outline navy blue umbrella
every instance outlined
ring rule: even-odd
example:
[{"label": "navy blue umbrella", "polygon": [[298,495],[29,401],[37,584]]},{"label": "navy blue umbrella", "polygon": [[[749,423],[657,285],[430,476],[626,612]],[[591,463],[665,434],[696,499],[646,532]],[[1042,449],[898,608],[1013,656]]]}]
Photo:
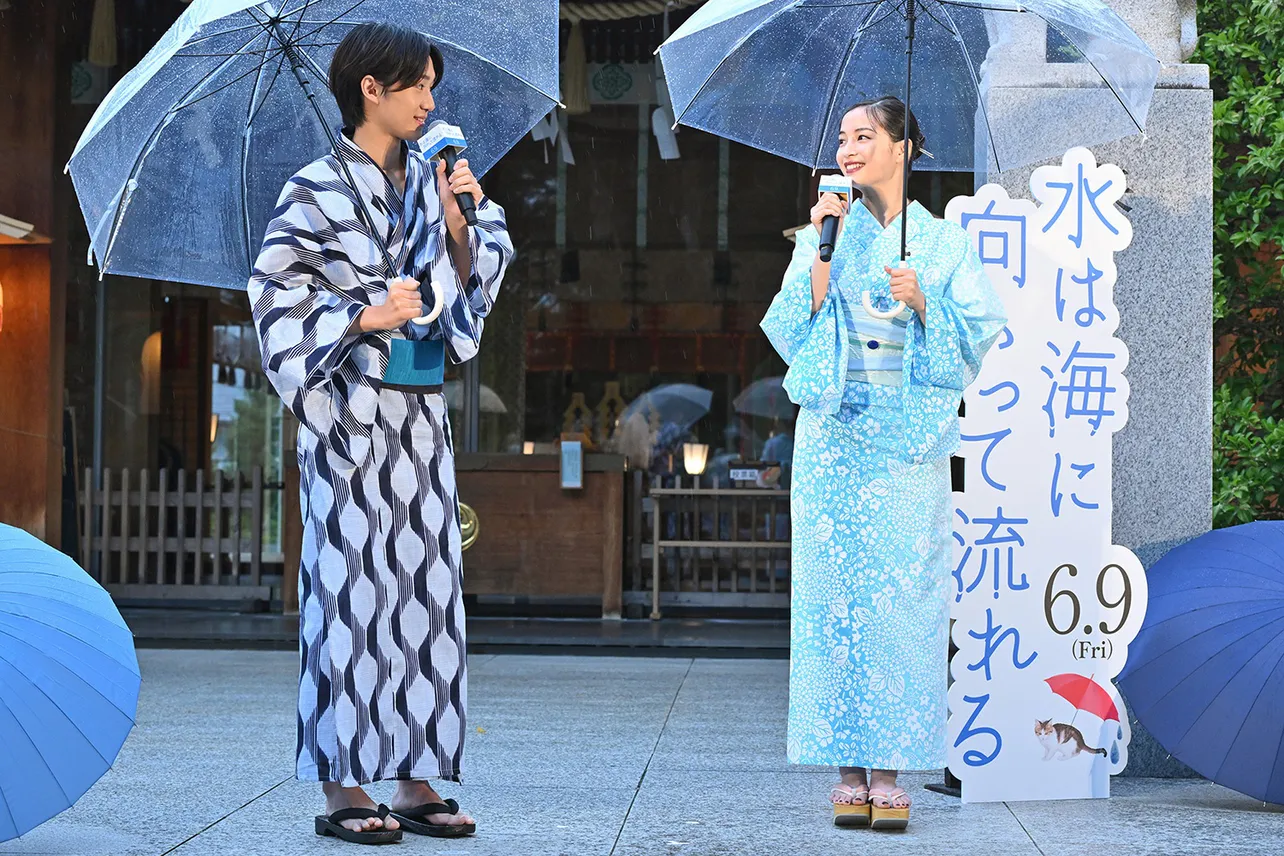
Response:
[{"label": "navy blue umbrella", "polygon": [[1284,522],[1259,522],[1208,533],[1171,551],[1148,572],[1149,600],[1145,622],[1130,650],[1129,662],[1119,682],[1136,717],[1172,755],[1212,781],[1264,801],[1284,804]]}]

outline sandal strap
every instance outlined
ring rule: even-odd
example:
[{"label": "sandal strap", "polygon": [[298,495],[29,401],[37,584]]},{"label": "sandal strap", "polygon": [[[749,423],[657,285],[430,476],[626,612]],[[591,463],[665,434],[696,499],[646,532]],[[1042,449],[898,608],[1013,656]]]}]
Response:
[{"label": "sandal strap", "polygon": [[397,812],[397,814],[413,820],[425,820],[428,816],[441,814],[450,815],[459,814],[459,805],[455,799],[448,799],[443,803],[431,803],[425,804]]},{"label": "sandal strap", "polygon": [[836,794],[846,797],[854,804],[857,800],[869,801],[869,791],[867,786],[851,786],[844,783],[838,783],[831,788],[830,795],[831,802],[835,802],[834,797]]},{"label": "sandal strap", "polygon": [[908,793],[903,788],[898,786],[892,789],[890,792],[882,789],[870,789],[868,798],[872,801],[876,799],[885,801],[888,805],[888,807],[892,807],[894,802],[900,797],[904,796],[908,797]]},{"label": "sandal strap", "polygon": [[363,807],[357,807],[341,809],[329,815],[328,820],[332,823],[341,823],[348,820],[381,819],[386,819],[391,811],[388,806],[381,804],[375,809]]}]

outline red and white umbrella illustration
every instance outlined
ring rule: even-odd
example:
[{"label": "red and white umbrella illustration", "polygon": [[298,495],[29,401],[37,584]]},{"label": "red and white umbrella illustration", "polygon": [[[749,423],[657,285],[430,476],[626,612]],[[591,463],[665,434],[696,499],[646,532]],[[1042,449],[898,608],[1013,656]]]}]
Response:
[{"label": "red and white umbrella illustration", "polygon": [[1052,691],[1070,702],[1076,710],[1092,714],[1104,721],[1121,721],[1119,713],[1109,692],[1090,677],[1072,673],[1065,673],[1044,679]]}]

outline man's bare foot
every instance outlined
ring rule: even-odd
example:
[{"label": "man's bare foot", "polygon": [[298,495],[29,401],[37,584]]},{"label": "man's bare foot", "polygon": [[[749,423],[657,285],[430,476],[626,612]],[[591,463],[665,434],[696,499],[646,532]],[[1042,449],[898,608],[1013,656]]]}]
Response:
[{"label": "man's bare foot", "polygon": [[[391,803],[393,811],[400,812],[415,808],[421,805],[446,802],[426,781],[398,781],[398,786]],[[469,815],[462,812],[456,814],[432,814],[423,818],[424,822],[438,826],[458,826],[475,823]]]},{"label": "man's bare foot", "polygon": [[[377,809],[377,804],[359,787],[345,788],[336,783],[323,783],[323,791],[326,797],[326,814],[330,815],[337,811],[348,808],[360,808]],[[398,829],[401,825],[390,816],[384,819],[371,818],[341,821],[341,826],[355,832],[369,832],[385,829],[390,831]]]}]

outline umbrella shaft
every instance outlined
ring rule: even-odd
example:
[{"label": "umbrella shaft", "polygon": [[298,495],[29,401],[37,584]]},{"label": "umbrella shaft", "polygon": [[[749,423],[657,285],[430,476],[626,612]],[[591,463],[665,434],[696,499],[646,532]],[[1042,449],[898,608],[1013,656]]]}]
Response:
[{"label": "umbrella shaft", "polygon": [[900,257],[903,262],[908,257],[907,244],[908,217],[907,212],[909,201],[909,182],[912,165],[912,158],[909,149],[910,127],[910,112],[912,73],[913,43],[915,35],[916,15],[915,0],[906,0],[906,11],[907,21],[906,36],[907,40],[905,92],[904,102],[905,106],[904,139],[906,156],[903,179],[901,217],[901,252]]}]

